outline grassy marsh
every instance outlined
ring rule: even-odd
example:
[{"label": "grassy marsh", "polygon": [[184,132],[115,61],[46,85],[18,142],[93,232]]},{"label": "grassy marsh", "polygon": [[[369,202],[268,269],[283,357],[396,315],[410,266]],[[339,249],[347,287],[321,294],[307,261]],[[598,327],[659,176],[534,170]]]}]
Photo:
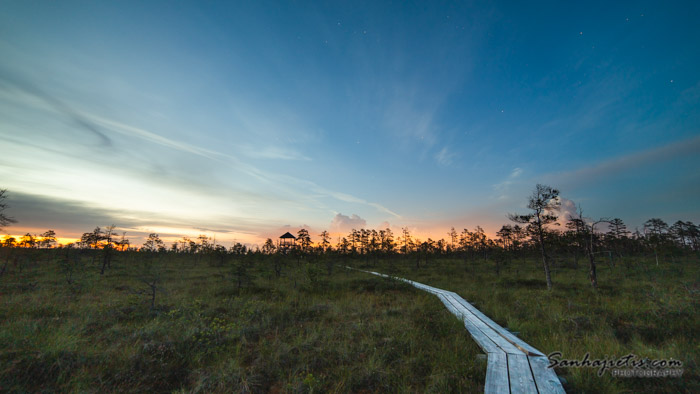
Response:
[{"label": "grassy marsh", "polygon": [[[341,264],[378,270],[457,292],[503,326],[520,333],[520,337],[543,352],[561,351],[564,359],[580,359],[588,351],[592,359],[633,353],[639,357],[680,359],[684,364],[683,378],[627,379],[597,376],[594,368],[564,368],[556,371],[567,379],[566,389],[571,392],[697,392],[700,388],[697,370],[698,339],[698,267],[694,259],[664,265],[634,264],[600,268],[600,290],[590,289],[584,269],[554,267],[554,289],[548,292],[536,260],[519,260],[496,271],[488,260],[436,259],[419,269],[400,257],[385,262],[325,256],[308,261],[286,260],[278,278],[270,257],[253,255],[222,260],[195,259],[192,255],[165,254],[153,259],[138,253],[121,253],[103,276],[83,251],[67,259],[60,252],[47,258],[34,249],[25,257],[23,270],[11,269],[0,278],[0,320],[0,391],[293,392],[482,392],[486,365],[476,357],[481,352],[462,325],[435,297],[405,284],[341,268]],[[152,309],[149,281],[157,278],[155,305]],[[67,280],[68,262],[72,265],[71,283]]]}]

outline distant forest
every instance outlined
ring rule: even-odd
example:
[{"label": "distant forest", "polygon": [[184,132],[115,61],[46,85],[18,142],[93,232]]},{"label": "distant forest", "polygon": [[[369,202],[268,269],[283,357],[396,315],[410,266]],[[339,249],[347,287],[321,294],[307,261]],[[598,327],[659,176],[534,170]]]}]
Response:
[{"label": "distant forest", "polygon": [[[621,218],[590,218],[585,216],[581,207],[574,217],[568,216],[563,227],[558,225],[559,190],[538,183],[528,201],[529,212],[523,214],[508,214],[513,224],[504,224],[493,239],[488,237],[479,225],[472,231],[464,227],[461,231],[451,228],[441,240],[418,239],[405,227],[396,235],[392,230],[354,229],[334,244],[328,231],[321,232],[315,243],[307,229],[300,229],[294,238],[285,244],[268,238],[261,247],[251,248],[239,242],[227,249],[203,234],[194,240],[186,237],[167,246],[156,233],[150,234],[142,245],[132,245],[125,233],[117,234],[114,225],[84,233],[79,242],[58,246],[55,232],[50,230],[38,235],[27,234],[19,239],[9,236],[4,237],[0,245],[5,251],[0,275],[7,270],[12,261],[16,267],[19,254],[7,252],[11,248],[93,251],[93,261],[101,261],[101,273],[109,267],[114,254],[126,252],[169,254],[196,254],[199,261],[203,256],[222,261],[231,256],[281,256],[294,260],[312,260],[320,256],[360,257],[370,263],[382,259],[404,259],[418,268],[436,258],[462,259],[466,265],[478,259],[492,261],[496,270],[517,260],[535,256],[541,260],[548,288],[552,287],[550,271],[553,265],[569,265],[577,269],[580,263],[587,265],[592,286],[597,287],[596,264],[638,264],[642,261],[649,261],[657,265],[663,262],[674,262],[676,258],[692,255],[697,256],[700,251],[700,226],[689,221],[679,220],[670,225],[660,218],[651,218],[644,223],[642,231],[630,231]],[[16,221],[5,214],[7,190],[0,190],[0,230]]]}]

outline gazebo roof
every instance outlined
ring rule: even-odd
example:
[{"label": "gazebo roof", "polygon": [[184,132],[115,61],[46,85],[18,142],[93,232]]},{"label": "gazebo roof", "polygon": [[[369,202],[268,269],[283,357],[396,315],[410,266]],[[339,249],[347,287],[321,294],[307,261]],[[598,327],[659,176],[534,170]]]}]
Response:
[{"label": "gazebo roof", "polygon": [[281,236],[279,237],[282,239],[287,239],[291,238],[292,239],[296,239],[296,237],[291,234],[292,233],[287,232]]}]

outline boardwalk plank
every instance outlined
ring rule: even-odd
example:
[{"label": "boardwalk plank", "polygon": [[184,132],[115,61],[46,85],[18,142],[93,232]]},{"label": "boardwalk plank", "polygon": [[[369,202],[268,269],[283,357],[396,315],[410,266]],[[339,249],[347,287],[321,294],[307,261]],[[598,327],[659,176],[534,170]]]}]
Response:
[{"label": "boardwalk plank", "polygon": [[452,295],[448,295],[446,298],[454,304],[459,305],[459,308],[465,318],[469,319],[469,321],[493,341],[499,347],[507,353],[523,354],[522,351],[509,342],[481,320],[476,317],[473,313],[462,306]]},{"label": "boardwalk plank", "polygon": [[529,355],[543,356],[542,352],[528,344],[504,328],[499,325],[457,294],[452,292],[454,298],[481,320],[494,329],[499,334],[505,338],[510,342],[530,353]]},{"label": "boardwalk plank", "polygon": [[448,309],[462,320],[466,328],[479,347],[486,353],[490,353],[503,352],[503,350],[499,347],[485,334],[471,322],[468,318],[464,318],[462,314],[454,308],[453,304],[446,299],[444,295],[440,295],[438,296]]},{"label": "boardwalk plank", "polygon": [[511,393],[532,393],[537,394],[537,389],[527,357],[523,354],[507,354],[508,371]]},{"label": "boardwalk plank", "polygon": [[496,394],[509,393],[510,388],[509,385],[508,368],[506,354],[502,351],[500,352],[488,353],[486,377],[484,393],[491,394]]},{"label": "boardwalk plank", "polygon": [[534,357],[530,356],[528,358],[537,387],[540,394],[547,394],[552,393],[561,394],[565,393],[560,381],[553,369],[547,368],[549,362],[546,357]]}]

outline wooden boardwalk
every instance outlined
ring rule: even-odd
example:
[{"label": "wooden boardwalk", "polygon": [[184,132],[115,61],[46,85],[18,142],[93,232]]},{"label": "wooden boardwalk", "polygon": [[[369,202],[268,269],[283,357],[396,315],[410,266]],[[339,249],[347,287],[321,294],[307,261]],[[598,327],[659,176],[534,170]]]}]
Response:
[{"label": "wooden boardwalk", "polygon": [[404,281],[420,289],[436,295],[451,312],[463,321],[466,328],[477,343],[488,356],[485,389],[485,393],[565,393],[563,388],[555,372],[547,367],[549,363],[547,357],[539,351],[496,323],[454,292],[447,291],[402,278],[397,278],[371,271],[359,270],[364,272],[380,276]]}]

